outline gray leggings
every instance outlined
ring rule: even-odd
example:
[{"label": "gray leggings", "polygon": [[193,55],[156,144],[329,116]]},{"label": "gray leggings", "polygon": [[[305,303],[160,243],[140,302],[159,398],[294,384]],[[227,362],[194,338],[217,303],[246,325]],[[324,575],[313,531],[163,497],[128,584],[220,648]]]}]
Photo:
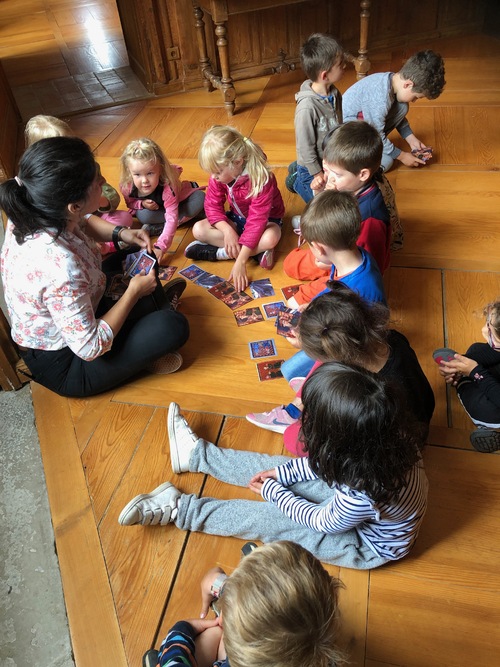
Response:
[{"label": "gray leggings", "polygon": [[[205,193],[201,190],[194,190],[188,198],[179,203],[178,210],[178,225],[182,224],[190,220],[199,214],[203,209],[204,205]],[[137,209],[135,212],[137,219],[143,224],[159,226],[160,233],[165,221],[165,211],[161,209],[153,211],[146,209]]]},{"label": "gray leggings", "polygon": [[[255,539],[265,542],[288,540],[298,543],[324,562],[355,569],[368,569],[377,567],[387,562],[385,558],[378,556],[363,543],[354,528],[342,533],[329,534],[319,533],[290,519],[275,506],[269,502],[242,500],[223,500],[211,498],[199,498],[193,494],[182,494],[178,507],[178,514],[174,524],[180,529],[224,536],[232,536],[244,539]],[[200,438],[190,457],[190,471],[205,473],[223,482],[238,486],[246,487],[250,479],[255,473],[272,468],[287,461],[288,457],[270,455],[244,451],[219,448]],[[332,500],[332,491],[322,479],[298,483],[291,487],[296,494],[318,504],[326,504]]]}]

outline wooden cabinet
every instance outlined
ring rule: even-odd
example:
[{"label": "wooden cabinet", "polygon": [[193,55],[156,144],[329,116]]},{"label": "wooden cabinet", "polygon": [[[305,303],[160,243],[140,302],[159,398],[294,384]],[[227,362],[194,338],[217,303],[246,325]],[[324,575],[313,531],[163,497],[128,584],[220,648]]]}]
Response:
[{"label": "wooden cabinet", "polygon": [[[227,40],[227,58],[232,80],[236,81],[265,73],[282,66],[292,66],[298,64],[300,46],[310,33],[317,31],[330,32],[352,53],[358,53],[360,38],[360,7],[364,4],[369,7],[368,49],[404,47],[411,51],[411,43],[443,35],[466,34],[482,30],[488,0],[379,0],[364,3],[357,0],[290,0],[284,3],[277,0],[201,0],[197,5],[213,12],[213,7],[223,10],[225,5],[227,15],[226,34],[219,36]],[[150,92],[163,94],[207,86],[206,76],[202,78],[199,61],[199,27],[198,34],[191,0],[117,0],[131,66]],[[208,11],[203,13],[203,31],[206,42],[206,54],[215,74],[221,74],[221,62],[213,18]]]}]

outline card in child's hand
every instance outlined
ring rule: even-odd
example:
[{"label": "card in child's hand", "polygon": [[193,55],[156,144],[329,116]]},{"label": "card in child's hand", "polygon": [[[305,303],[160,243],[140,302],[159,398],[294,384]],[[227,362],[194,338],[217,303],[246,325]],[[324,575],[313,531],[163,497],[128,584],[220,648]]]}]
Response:
[{"label": "card in child's hand", "polygon": [[249,287],[254,298],[256,299],[276,295],[269,278],[264,278],[266,279],[261,279],[250,282]]},{"label": "card in child's hand", "polygon": [[172,278],[175,273],[177,269],[177,267],[173,266],[167,266],[163,267],[159,267],[159,279],[163,281],[168,281]]},{"label": "card in child's hand", "polygon": [[278,360],[258,362],[256,365],[260,382],[261,381],[264,381],[283,377],[282,373],[280,369],[284,362],[283,358]]},{"label": "card in child's hand", "polygon": [[105,291],[105,295],[116,301],[123,295],[127,288],[129,284],[129,278],[121,274],[117,274],[112,277],[111,281],[107,287]]},{"label": "card in child's hand", "polygon": [[156,257],[150,255],[144,251],[143,251],[132,265],[127,271],[127,275],[132,277],[139,274],[144,270],[145,274],[147,275],[157,262]]},{"label": "card in child's hand", "polygon": [[426,162],[432,158],[432,155],[433,151],[432,147],[423,147],[425,148],[416,149],[412,149],[411,153],[416,157]]},{"label": "card in child's hand", "polygon": [[300,320],[301,312],[288,308],[283,308],[278,314],[276,320],[277,334],[287,337],[294,334],[294,329],[297,327]]},{"label": "card in child's hand", "polygon": [[254,299],[244,292],[237,292],[232,284],[226,280],[208,289],[208,292],[224,303],[233,310],[239,308]]},{"label": "card in child's hand", "polygon": [[266,340],[254,341],[249,343],[250,355],[252,359],[255,359],[277,355],[275,343],[273,339],[264,339]]},{"label": "card in child's hand", "polygon": [[238,310],[234,311],[234,315],[238,326],[244,326],[250,324],[260,322],[265,320],[261,312],[259,307],[252,307],[242,310]]},{"label": "card in child's hand", "polygon": [[287,300],[294,296],[299,289],[301,285],[292,285],[281,288],[281,290],[285,299]]},{"label": "card in child's hand", "polygon": [[265,312],[266,317],[269,319],[276,318],[280,310],[285,307],[284,301],[279,301],[263,304],[263,308]]},{"label": "card in child's hand", "polygon": [[195,283],[206,289],[208,289],[224,281],[225,279],[219,276],[206,272],[194,281]]},{"label": "card in child's hand", "polygon": [[208,273],[195,264],[192,264],[186,267],[179,271],[179,274],[186,278],[186,279],[191,281],[195,281],[201,276]]}]

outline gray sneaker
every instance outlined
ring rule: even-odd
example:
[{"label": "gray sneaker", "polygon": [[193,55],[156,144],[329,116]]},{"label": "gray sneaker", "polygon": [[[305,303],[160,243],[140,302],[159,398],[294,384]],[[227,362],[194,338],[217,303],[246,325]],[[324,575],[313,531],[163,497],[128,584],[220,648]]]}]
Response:
[{"label": "gray sneaker", "polygon": [[132,499],[124,508],[120,514],[118,520],[120,525],[128,526],[140,524],[141,525],[165,525],[174,521],[177,515],[177,503],[181,493],[175,486],[169,482],[165,482],[148,494],[141,494]]}]

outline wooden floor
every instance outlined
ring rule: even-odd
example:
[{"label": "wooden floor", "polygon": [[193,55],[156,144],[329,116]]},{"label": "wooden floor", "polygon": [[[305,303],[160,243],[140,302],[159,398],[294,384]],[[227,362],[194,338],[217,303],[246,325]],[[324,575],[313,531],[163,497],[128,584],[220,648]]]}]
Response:
[{"label": "wooden floor", "polygon": [[[426,44],[440,50],[446,59],[447,89],[437,101],[419,101],[409,113],[416,135],[435,148],[435,160],[420,171],[401,167],[390,173],[405,230],[405,247],[394,254],[386,282],[394,326],[408,336],[434,388],[437,405],[424,458],[431,484],[429,510],[416,547],[408,559],[372,572],[329,569],[346,583],[341,598],[343,643],[350,653],[352,666],[497,666],[500,653],[500,554],[498,536],[500,521],[500,456],[474,453],[468,442],[469,423],[452,393],[448,394],[431,359],[432,349],[447,344],[461,351],[480,336],[481,319],[473,314],[500,292],[500,41],[481,35]],[[231,311],[198,286],[189,283],[180,307],[191,323],[192,335],[182,352],[185,366],[173,376],[142,375],[118,390],[87,400],[66,400],[34,384],[33,396],[77,667],[140,665],[144,650],[158,645],[172,621],[199,614],[198,581],[208,567],[218,564],[230,571],[238,564],[241,540],[183,533],[171,526],[162,528],[120,527],[116,517],[129,498],[170,479],[184,491],[230,498],[249,494],[195,474],[173,475],[170,470],[165,418],[169,401],[178,401],[198,433],[222,446],[281,453],[282,437],[251,426],[243,417],[249,410],[266,410],[292,397],[284,379],[260,383],[246,344],[251,340],[274,336],[280,358],[288,358],[293,351],[274,331],[270,321],[237,328]],[[207,182],[195,159],[201,135],[210,124],[227,122],[218,93],[194,92],[73,117],[72,128],[92,145],[107,179],[117,185],[119,152],[130,139],[146,134],[160,143],[170,159],[183,165],[186,177]],[[238,83],[238,109],[232,123],[263,146],[282,186],[288,163],[294,158],[293,97],[301,79],[301,72]],[[283,258],[296,242],[288,221],[301,210],[301,200],[283,189],[286,206],[285,234],[279,248],[279,262],[270,275],[276,291],[292,282],[281,270]],[[404,57],[422,45],[414,45],[408,50],[373,55],[375,71],[396,70]],[[192,237],[189,229],[180,229],[167,263],[180,268],[189,264],[182,251]],[[205,267],[227,277],[232,265],[223,262]],[[355,80],[350,71],[341,84],[342,91]],[[263,269],[252,267],[251,278],[264,277]]]}]

